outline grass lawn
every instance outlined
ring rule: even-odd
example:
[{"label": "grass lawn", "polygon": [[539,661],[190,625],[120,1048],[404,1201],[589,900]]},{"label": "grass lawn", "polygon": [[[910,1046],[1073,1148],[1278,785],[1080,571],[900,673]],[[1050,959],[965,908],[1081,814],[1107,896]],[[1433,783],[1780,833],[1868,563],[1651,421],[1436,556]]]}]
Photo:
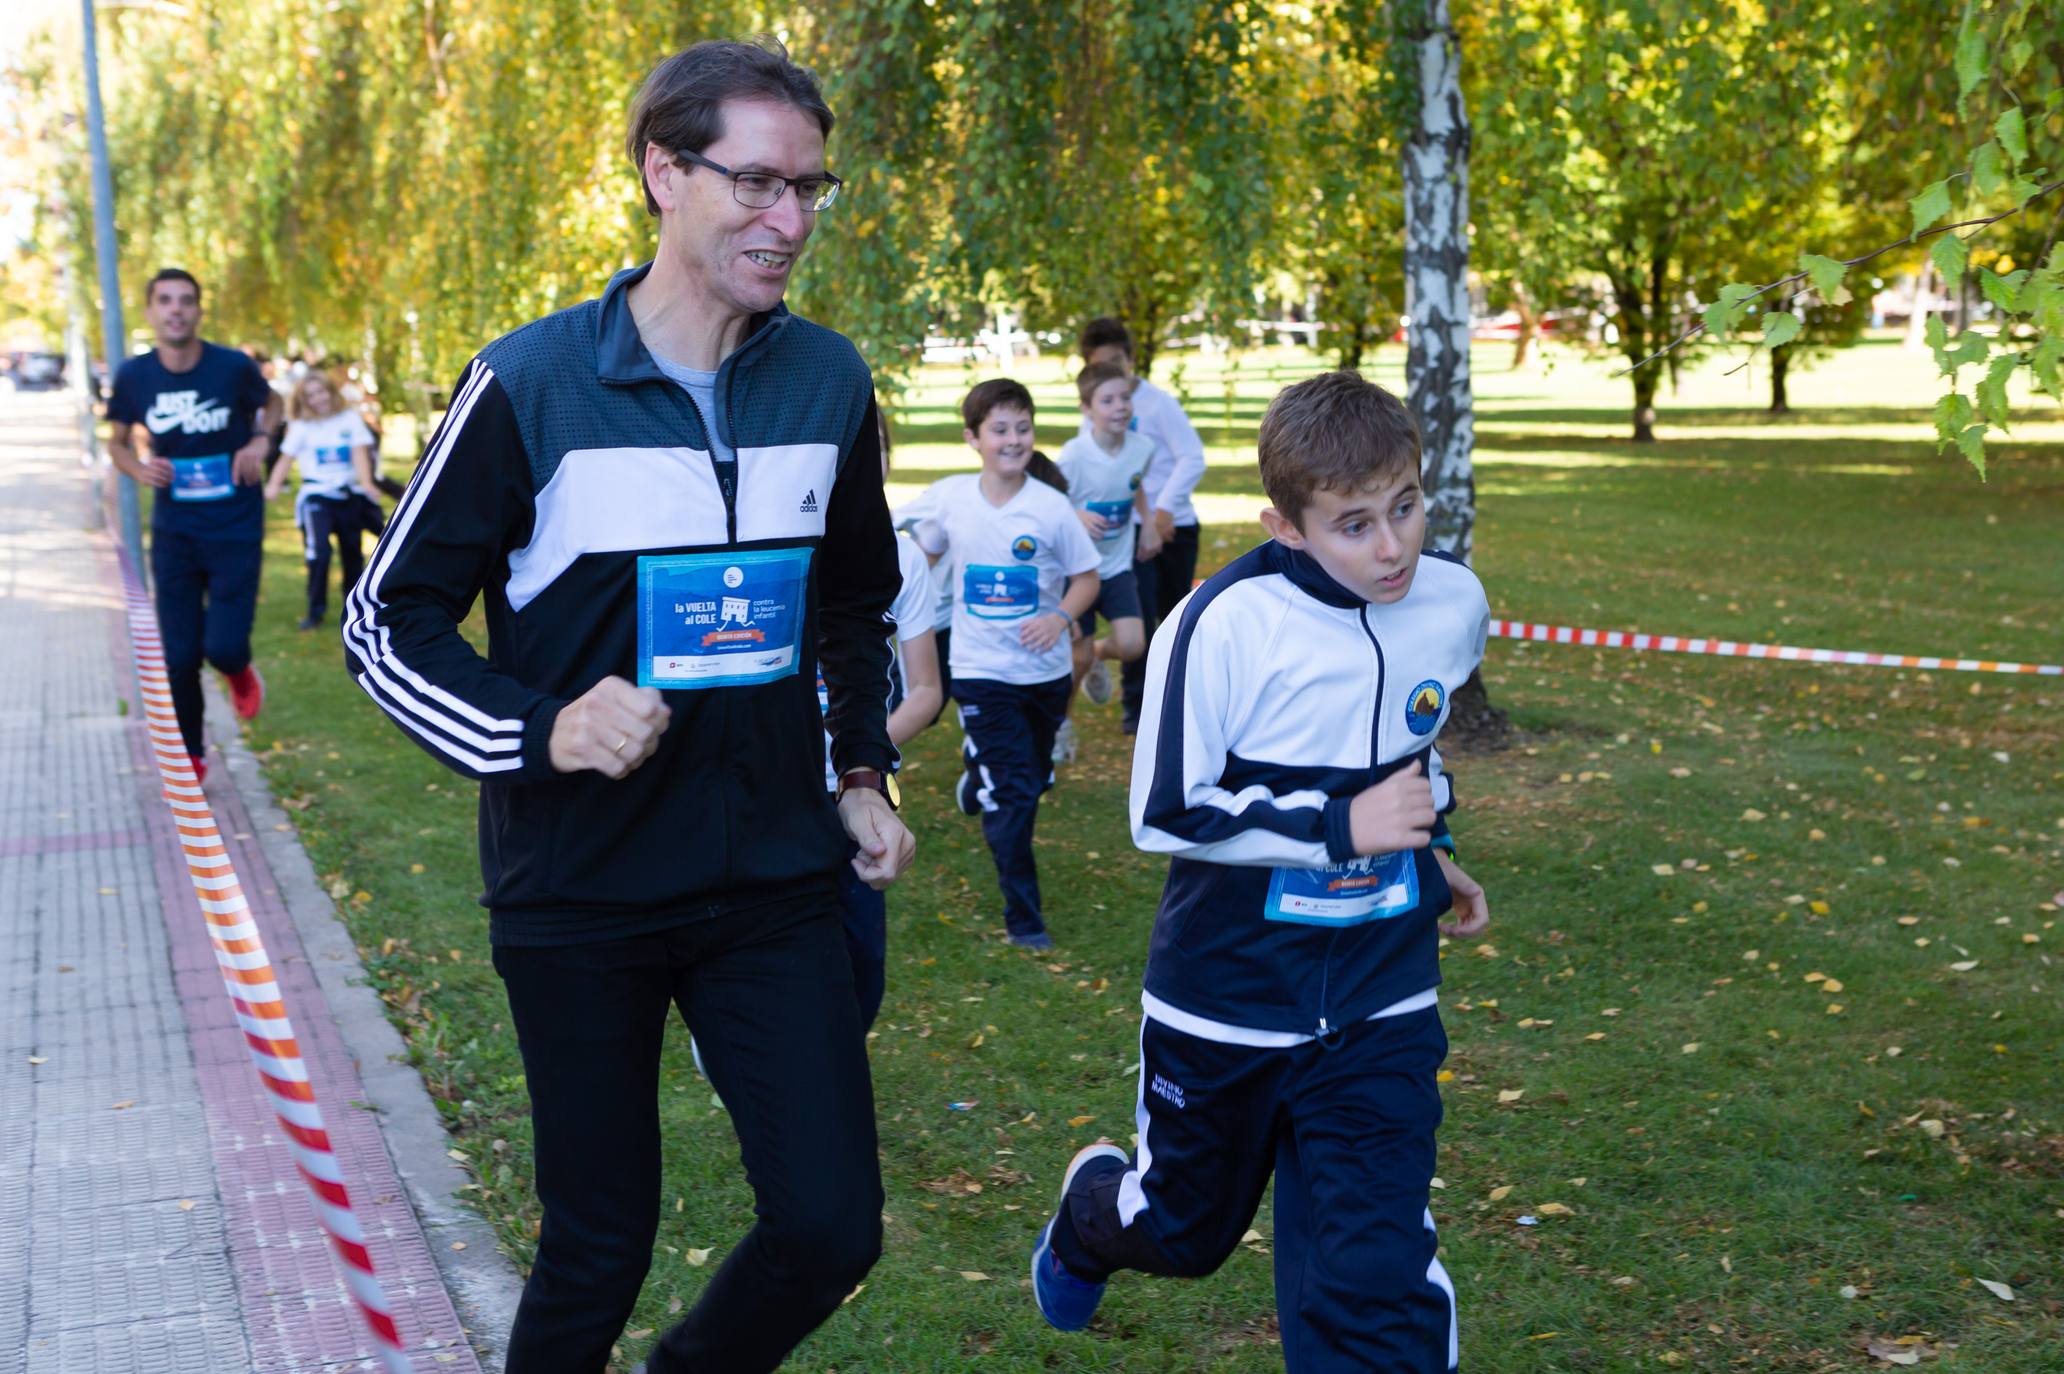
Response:
[{"label": "grass lawn", "polygon": [[[2056,921],[2064,874],[2064,681],[1724,660],[1492,642],[1485,679],[1520,731],[1507,752],[1454,758],[1463,860],[1492,896],[1489,940],[1447,950],[1442,1008],[1453,1042],[1434,1214],[1460,1295],[1464,1367],[1473,1371],[1838,1370],[1880,1367],[1868,1344],[1903,1338],[1973,1374],[2055,1374],[2064,1344],[2064,1030]],[[1655,446],[1626,443],[1628,384],[1567,353],[1514,373],[1502,347],[1478,351],[1478,565],[1501,617],[1909,653],[2064,661],[2064,422],[2034,409],[1982,481],[1928,439],[1933,367],[1894,344],[1868,344],[1793,380],[1796,413],[1767,418],[1762,379],[1696,368],[1663,407]],[[795,1370],[1277,1370],[1266,1203],[1250,1240],[1210,1281],[1118,1279],[1089,1334],[1063,1338],[1039,1323],[1023,1278],[1028,1248],[1075,1146],[1132,1130],[1138,984],[1163,867],[1128,844],[1123,789],[1130,755],[1112,712],[1082,706],[1083,755],[1046,802],[1038,844],[1058,952],[1037,958],[1005,945],[987,851],[949,801],[959,732],[943,722],[913,747],[904,792],[920,860],[891,897],[889,990],[872,1046],[887,1191],[888,1253],[858,1296],[797,1354]],[[480,1206],[521,1262],[535,1222],[523,1081],[478,907],[474,790],[406,743],[343,675],[334,634],[296,635],[301,575],[294,532],[276,519],[258,633],[272,696],[254,738],[477,1176]],[[623,1350],[627,1365],[699,1288],[749,1214],[732,1135],[675,1026],[664,1069],[667,1210],[651,1276]],[[1258,540],[1251,435],[1268,395],[1314,363],[1289,350],[1246,355],[1234,371],[1192,354],[1164,360],[1207,440],[1205,571]],[[939,368],[900,411],[895,496],[971,464],[953,409],[971,374]],[[1022,364],[1046,411],[1049,452],[1074,428],[1067,359]],[[1403,349],[1385,348],[1370,370],[1401,390]]]}]

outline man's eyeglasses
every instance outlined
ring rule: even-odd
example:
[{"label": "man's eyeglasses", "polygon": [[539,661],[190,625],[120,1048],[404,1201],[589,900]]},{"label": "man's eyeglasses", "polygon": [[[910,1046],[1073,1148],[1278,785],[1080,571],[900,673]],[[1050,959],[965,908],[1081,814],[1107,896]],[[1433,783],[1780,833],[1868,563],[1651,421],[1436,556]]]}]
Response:
[{"label": "man's eyeglasses", "polygon": [[843,183],[837,176],[825,173],[799,178],[787,178],[772,173],[750,172],[740,173],[691,151],[677,149],[674,156],[680,160],[708,169],[732,181],[734,198],[738,203],[749,208],[764,209],[774,206],[788,187],[793,187],[803,207],[812,212],[823,211],[835,201]]}]

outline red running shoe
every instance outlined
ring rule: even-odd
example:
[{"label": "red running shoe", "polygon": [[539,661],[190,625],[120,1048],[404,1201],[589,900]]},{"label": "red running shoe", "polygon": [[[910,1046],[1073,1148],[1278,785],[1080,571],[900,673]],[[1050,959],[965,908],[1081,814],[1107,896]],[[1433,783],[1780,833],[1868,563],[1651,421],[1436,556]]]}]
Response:
[{"label": "red running shoe", "polygon": [[209,765],[202,756],[190,756],[190,762],[196,778],[197,785],[205,783]]},{"label": "red running shoe", "polygon": [[224,676],[230,688],[233,708],[238,717],[245,720],[253,719],[261,711],[264,700],[264,681],[256,665],[252,663],[239,673]]}]

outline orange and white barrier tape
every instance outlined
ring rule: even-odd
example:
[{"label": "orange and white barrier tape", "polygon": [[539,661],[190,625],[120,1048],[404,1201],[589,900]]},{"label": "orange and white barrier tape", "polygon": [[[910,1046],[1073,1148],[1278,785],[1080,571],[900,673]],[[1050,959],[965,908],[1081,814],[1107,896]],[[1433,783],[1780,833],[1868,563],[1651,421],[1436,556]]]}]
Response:
[{"label": "orange and white barrier tape", "polygon": [[154,610],[124,553],[122,571],[130,634],[152,751],[214,952],[256,1072],[271,1100],[341,1274],[371,1334],[381,1364],[388,1374],[414,1374],[355,1214],[261,936],[177,726]]},{"label": "orange and white barrier tape", "polygon": [[1490,623],[1490,637],[1581,646],[1712,655],[1830,664],[2064,677],[2064,665],[2034,664],[1963,658],[1885,654],[1739,642],[1726,640],[1533,624],[1493,619]]}]

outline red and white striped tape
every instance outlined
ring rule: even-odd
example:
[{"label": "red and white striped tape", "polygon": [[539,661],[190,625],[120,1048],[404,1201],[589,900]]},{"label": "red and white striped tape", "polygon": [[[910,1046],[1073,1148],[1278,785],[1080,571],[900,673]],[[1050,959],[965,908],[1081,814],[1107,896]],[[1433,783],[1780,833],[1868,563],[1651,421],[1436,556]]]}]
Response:
[{"label": "red and white striped tape", "polygon": [[341,1274],[371,1334],[381,1364],[389,1374],[414,1374],[354,1211],[260,933],[184,745],[175,716],[154,611],[124,553],[121,563],[131,640],[152,750],[214,952],[256,1072],[271,1100]]},{"label": "red and white striped tape", "polygon": [[1740,642],[1724,640],[1534,624],[1493,619],[1490,623],[1490,637],[1581,646],[1617,648],[1845,665],[2048,676],[2064,676],[2064,665],[2034,664],[1973,659],[1886,654]]}]

